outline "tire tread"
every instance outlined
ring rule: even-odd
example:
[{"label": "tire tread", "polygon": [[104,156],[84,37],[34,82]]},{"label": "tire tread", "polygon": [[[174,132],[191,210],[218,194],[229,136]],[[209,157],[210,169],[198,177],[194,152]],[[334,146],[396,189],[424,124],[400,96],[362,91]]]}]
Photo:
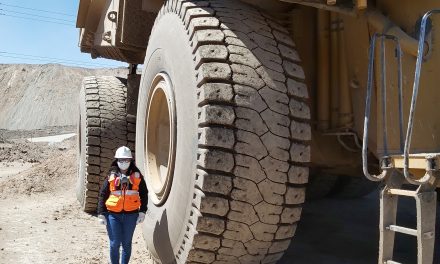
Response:
[{"label": "tire tread", "polygon": [[275,263],[287,248],[295,232],[304,201],[310,158],[310,141],[311,135],[307,88],[304,83],[304,74],[295,45],[284,28],[274,20],[255,9],[238,1],[203,1],[169,0],[162,8],[156,21],[166,14],[173,13],[181,18],[182,24],[187,31],[189,44],[192,48],[197,85],[199,134],[198,167],[191,212],[188,218],[188,227],[182,237],[175,256],[178,262],[190,261],[196,263]]},{"label": "tire tread", "polygon": [[127,98],[126,94],[127,90],[125,84],[126,80],[112,76],[90,76],[83,79],[81,99],[84,103],[80,110],[82,115],[86,122],[86,127],[80,127],[85,137],[85,175],[77,175],[84,178],[84,189],[83,196],[79,200],[84,211],[92,213],[96,211],[97,205],[98,192],[105,178],[114,154],[115,150],[122,145],[134,145],[133,127],[135,126],[135,117],[127,115],[125,106]]}]

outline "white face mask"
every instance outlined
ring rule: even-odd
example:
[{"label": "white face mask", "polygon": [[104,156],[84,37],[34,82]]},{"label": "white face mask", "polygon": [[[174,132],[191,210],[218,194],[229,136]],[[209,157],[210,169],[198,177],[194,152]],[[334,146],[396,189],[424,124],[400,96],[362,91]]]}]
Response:
[{"label": "white face mask", "polygon": [[130,164],[130,162],[120,162],[118,161],[117,163],[118,167],[122,170],[127,170],[129,168]]}]

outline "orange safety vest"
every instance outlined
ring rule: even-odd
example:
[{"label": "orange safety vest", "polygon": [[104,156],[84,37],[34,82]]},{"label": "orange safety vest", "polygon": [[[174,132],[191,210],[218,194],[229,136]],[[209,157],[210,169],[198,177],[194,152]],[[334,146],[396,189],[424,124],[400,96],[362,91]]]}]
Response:
[{"label": "orange safety vest", "polygon": [[133,172],[129,177],[129,182],[128,186],[121,186],[120,177],[120,173],[114,174],[113,172],[108,178],[110,189],[110,193],[109,197],[106,201],[105,204],[108,211],[114,212],[131,211],[138,210],[140,206],[139,186],[141,179],[139,172]]}]

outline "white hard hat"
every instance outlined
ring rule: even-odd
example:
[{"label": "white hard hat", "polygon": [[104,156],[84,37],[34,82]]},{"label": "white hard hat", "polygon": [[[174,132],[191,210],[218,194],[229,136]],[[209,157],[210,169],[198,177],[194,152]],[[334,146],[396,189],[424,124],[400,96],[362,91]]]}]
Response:
[{"label": "white hard hat", "polygon": [[117,149],[115,154],[115,158],[128,158],[132,159],[133,158],[132,155],[131,151],[128,147],[124,146],[121,147]]}]

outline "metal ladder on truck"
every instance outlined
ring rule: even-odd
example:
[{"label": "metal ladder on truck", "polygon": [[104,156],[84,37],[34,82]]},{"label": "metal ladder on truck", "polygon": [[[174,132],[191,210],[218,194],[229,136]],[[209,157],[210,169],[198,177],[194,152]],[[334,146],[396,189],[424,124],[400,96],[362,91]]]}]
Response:
[{"label": "metal ladder on truck", "polygon": [[[396,232],[417,237],[417,264],[432,264],[434,255],[435,233],[437,198],[436,188],[437,182],[440,178],[440,153],[413,154],[409,153],[412,136],[417,97],[419,88],[421,70],[424,54],[425,35],[428,18],[432,15],[440,13],[440,8],[426,13],[421,20],[419,41],[415,75],[406,135],[403,140],[402,72],[402,64],[401,60],[402,52],[399,41],[395,36],[376,33],[373,37],[370,46],[366,104],[362,153],[364,175],[371,181],[385,181],[385,186],[380,195],[380,225],[379,264],[400,264],[393,260],[394,245]],[[383,137],[384,153],[380,160],[381,173],[377,175],[370,174],[368,170],[368,126],[370,115],[371,97],[373,82],[374,61],[376,40],[381,40],[380,62],[381,66],[381,93]],[[386,116],[386,81],[385,40],[392,40],[396,45],[396,53],[398,69],[398,98],[400,133],[400,155],[388,155]],[[396,224],[398,196],[405,196],[414,198],[416,202],[417,216],[417,228],[415,229],[400,226]],[[411,175],[410,169],[422,169],[426,171],[423,177],[417,179]],[[403,188],[403,183],[409,183],[417,186],[417,190],[408,190]]]}]

